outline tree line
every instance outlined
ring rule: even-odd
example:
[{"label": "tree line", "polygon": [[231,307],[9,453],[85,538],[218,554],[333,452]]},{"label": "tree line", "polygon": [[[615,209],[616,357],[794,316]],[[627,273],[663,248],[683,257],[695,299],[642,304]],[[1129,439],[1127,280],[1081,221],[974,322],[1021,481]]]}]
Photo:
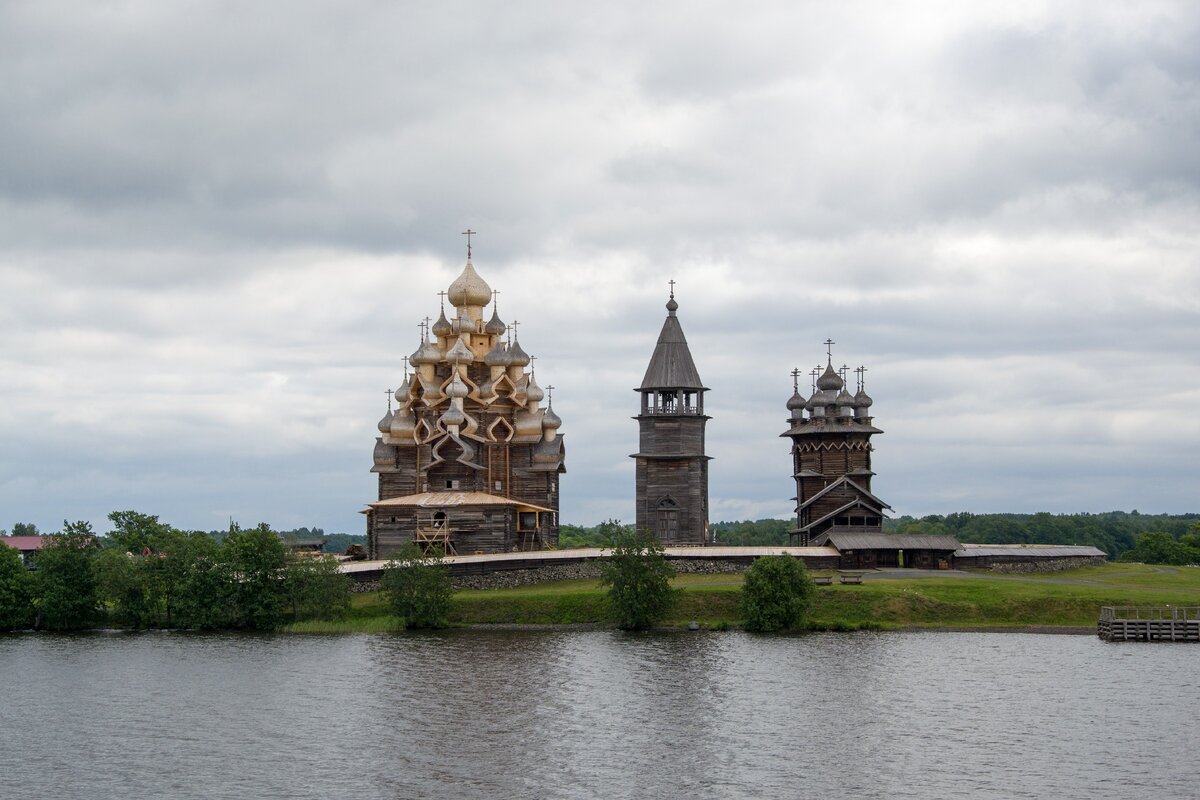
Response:
[{"label": "tree line", "polygon": [[136,628],[275,630],[292,621],[340,618],[349,607],[350,579],[339,572],[335,557],[301,557],[291,554],[277,533],[264,523],[246,530],[233,523],[219,539],[206,532],[184,532],[159,521],[157,516],[121,510],[108,516],[115,529],[101,537],[88,522],[69,522],[35,555],[35,570],[27,570],[15,549],[0,545],[0,630],[28,628],[57,631],[78,630],[107,625]]},{"label": "tree line", "polygon": [[[921,517],[903,516],[884,520],[883,530],[890,533],[936,535],[950,535],[965,543],[1090,545],[1102,550],[1112,559],[1117,559],[1139,547],[1140,537],[1150,533],[1160,533],[1178,544],[1186,536],[1200,531],[1200,514],[1164,515],[1135,512],[1118,511],[1101,513],[1053,514],[1044,512],[1032,514],[977,514],[966,512]],[[750,546],[779,546],[789,544],[788,532],[795,526],[792,520],[764,519],[755,521],[719,522],[709,526],[718,544]],[[1158,547],[1154,552],[1158,558],[1165,540],[1155,536]],[[1181,557],[1182,550],[1174,549],[1172,557]]]}]

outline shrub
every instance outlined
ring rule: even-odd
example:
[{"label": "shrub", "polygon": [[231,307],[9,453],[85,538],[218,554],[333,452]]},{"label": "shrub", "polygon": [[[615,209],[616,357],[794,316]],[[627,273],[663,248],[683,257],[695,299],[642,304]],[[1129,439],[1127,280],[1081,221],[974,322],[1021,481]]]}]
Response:
[{"label": "shrub", "polygon": [[396,615],[404,618],[407,628],[443,628],[447,626],[452,589],[449,571],[438,556],[425,555],[415,544],[409,544],[400,550],[389,563],[382,576],[380,585]]},{"label": "shrub", "polygon": [[745,628],[750,631],[769,632],[795,628],[801,624],[810,604],[814,589],[814,585],[804,564],[800,559],[785,555],[762,557],[753,562],[745,577],[741,598],[742,614]]},{"label": "shrub", "polygon": [[619,627],[628,630],[640,630],[648,628],[663,618],[673,602],[674,594],[668,581],[674,574],[674,569],[665,560],[662,548],[648,535],[642,533],[635,535],[626,535],[619,537],[603,567],[600,585],[609,586],[608,597]]}]

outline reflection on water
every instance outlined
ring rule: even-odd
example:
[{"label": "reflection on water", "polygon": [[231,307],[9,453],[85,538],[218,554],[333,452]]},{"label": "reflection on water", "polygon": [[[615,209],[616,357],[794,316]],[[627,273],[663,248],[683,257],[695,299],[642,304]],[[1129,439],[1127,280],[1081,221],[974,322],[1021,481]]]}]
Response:
[{"label": "reflection on water", "polygon": [[324,637],[149,634],[0,637],[0,667],[6,679],[0,721],[4,797],[386,798],[795,797],[1183,798],[1195,796],[1194,762],[1200,741],[1194,721],[1200,689],[1190,677],[1198,649],[1184,645],[1110,645],[1089,637],[1006,634],[836,634],[762,638],[739,633],[638,635],[607,631],[455,631],[435,634]]}]

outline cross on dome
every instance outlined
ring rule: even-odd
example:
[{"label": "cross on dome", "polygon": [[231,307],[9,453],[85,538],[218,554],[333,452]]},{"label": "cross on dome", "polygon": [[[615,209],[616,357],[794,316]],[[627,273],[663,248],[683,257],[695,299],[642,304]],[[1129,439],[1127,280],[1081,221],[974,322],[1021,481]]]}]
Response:
[{"label": "cross on dome", "polygon": [[467,258],[470,262],[472,255],[472,248],[471,237],[478,234],[469,228],[461,234],[467,236]]}]

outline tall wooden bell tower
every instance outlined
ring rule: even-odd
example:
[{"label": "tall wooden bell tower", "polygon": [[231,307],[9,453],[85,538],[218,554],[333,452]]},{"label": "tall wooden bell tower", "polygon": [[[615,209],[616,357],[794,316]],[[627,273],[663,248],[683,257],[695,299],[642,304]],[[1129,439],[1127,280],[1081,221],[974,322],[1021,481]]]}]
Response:
[{"label": "tall wooden bell tower", "polygon": [[630,456],[636,460],[636,526],[638,530],[650,533],[663,545],[703,545],[707,543],[708,517],[708,463],[711,459],[705,455],[705,427],[709,417],[704,414],[704,394],[708,389],[703,386],[678,319],[672,280],[672,293],[666,306],[668,313],[646,372],[638,391],[641,398],[640,413],[634,418],[639,422],[640,438],[639,452]]}]

